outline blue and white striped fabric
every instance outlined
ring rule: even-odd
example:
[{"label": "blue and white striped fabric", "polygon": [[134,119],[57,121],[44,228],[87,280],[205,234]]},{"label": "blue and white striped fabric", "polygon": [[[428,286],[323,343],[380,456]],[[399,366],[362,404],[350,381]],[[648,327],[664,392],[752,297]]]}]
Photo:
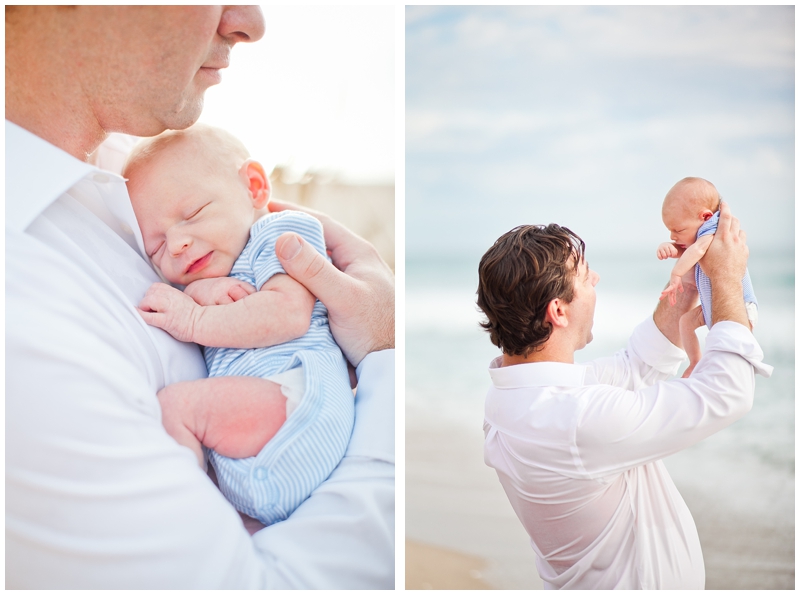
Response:
[{"label": "blue and white striped fabric", "polygon": [[[705,322],[707,327],[711,329],[712,323],[712,311],[711,307],[712,301],[711,285],[710,280],[702,270],[698,263],[695,267],[695,278]],[[754,291],[748,270],[746,270],[742,282],[745,303],[751,303],[757,306],[758,303]],[[719,218],[719,210],[714,215],[699,228],[697,235],[698,240],[701,236],[715,233],[717,229]]]},{"label": "blue and white striped fabric", "polygon": [[[330,474],[344,455],[354,424],[354,400],[345,359],[330,333],[326,308],[318,300],[313,309],[310,329],[303,337],[283,344],[256,349],[210,348],[204,350],[209,376],[248,376],[267,377],[301,366],[305,381],[305,392],[298,406],[277,433],[254,458],[231,459],[209,451],[209,458],[216,471],[221,491],[237,509],[267,525],[286,519]],[[327,257],[321,225],[316,219],[303,213],[286,211],[268,215],[258,220],[251,228],[250,240],[234,265],[231,276],[251,284],[258,289],[272,276],[284,272],[274,252],[275,241],[286,231],[296,232]]]}]

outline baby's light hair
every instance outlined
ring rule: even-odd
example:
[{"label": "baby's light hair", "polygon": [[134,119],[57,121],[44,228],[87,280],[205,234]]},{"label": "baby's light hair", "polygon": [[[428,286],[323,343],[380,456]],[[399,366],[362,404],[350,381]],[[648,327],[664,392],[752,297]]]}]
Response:
[{"label": "baby's light hair", "polygon": [[702,178],[696,177],[686,177],[675,184],[669,191],[664,200],[664,207],[666,208],[669,202],[675,202],[678,200],[676,195],[678,191],[688,187],[697,187],[699,191],[689,194],[684,192],[680,193],[681,207],[692,211],[706,209],[715,212],[719,209],[720,197],[719,193],[714,185],[710,182]]},{"label": "baby's light hair", "polygon": [[237,168],[251,156],[243,143],[233,135],[223,129],[201,123],[197,123],[184,130],[169,130],[162,133],[157,136],[143,139],[134,147],[127,159],[122,173],[123,177],[130,178],[134,171],[170,149],[182,143],[187,142],[202,145],[204,151],[214,163],[221,165],[229,161]]}]

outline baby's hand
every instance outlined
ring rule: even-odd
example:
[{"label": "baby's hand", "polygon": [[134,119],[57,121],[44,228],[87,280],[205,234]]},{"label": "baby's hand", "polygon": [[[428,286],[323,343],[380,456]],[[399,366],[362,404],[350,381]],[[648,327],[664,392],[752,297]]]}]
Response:
[{"label": "baby's hand", "polygon": [[228,277],[221,277],[217,278],[200,279],[193,282],[186,286],[184,293],[189,296],[198,304],[202,306],[220,305],[229,304],[244,298],[256,292],[255,288],[249,284],[234,278]]},{"label": "baby's hand", "polygon": [[680,255],[677,248],[673,243],[669,242],[664,242],[658,246],[657,251],[657,255],[660,260],[663,260],[669,258],[676,258]]},{"label": "baby's hand", "polygon": [[194,329],[197,320],[203,309],[184,293],[164,283],[154,283],[148,290],[138,307],[139,312],[147,324],[161,328],[177,339],[184,342],[192,342]]},{"label": "baby's hand", "polygon": [[660,300],[668,296],[670,305],[674,306],[677,300],[677,292],[679,291],[683,294],[683,284],[680,276],[672,274],[669,286],[663,291],[659,299]]}]

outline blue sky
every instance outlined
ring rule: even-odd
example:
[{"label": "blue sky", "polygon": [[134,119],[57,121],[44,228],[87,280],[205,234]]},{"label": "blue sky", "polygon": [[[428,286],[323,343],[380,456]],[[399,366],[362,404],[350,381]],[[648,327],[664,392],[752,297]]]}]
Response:
[{"label": "blue sky", "polygon": [[794,246],[794,6],[622,7],[406,7],[406,251],[409,256],[481,255],[498,236],[517,224],[558,222],[583,236],[590,248],[651,250],[668,238],[660,218],[661,200],[672,185],[689,174],[711,180],[741,219],[752,249],[785,250]]}]

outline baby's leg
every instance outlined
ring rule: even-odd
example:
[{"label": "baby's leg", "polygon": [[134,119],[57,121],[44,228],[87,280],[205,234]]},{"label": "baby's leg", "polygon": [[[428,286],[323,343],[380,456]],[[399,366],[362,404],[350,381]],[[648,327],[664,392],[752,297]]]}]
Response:
[{"label": "baby's leg", "polygon": [[699,305],[687,312],[680,318],[679,325],[680,334],[684,349],[689,357],[689,365],[681,378],[688,378],[700,359],[702,354],[698,338],[695,331],[705,324],[702,307]]},{"label": "baby's leg", "polygon": [[221,455],[232,458],[243,458],[256,455],[277,432],[286,420],[286,400],[278,384],[257,377],[231,376],[227,377],[216,377],[172,384],[159,391],[158,396],[161,405],[163,425],[169,434],[179,443],[192,449],[203,466],[202,444]]}]

